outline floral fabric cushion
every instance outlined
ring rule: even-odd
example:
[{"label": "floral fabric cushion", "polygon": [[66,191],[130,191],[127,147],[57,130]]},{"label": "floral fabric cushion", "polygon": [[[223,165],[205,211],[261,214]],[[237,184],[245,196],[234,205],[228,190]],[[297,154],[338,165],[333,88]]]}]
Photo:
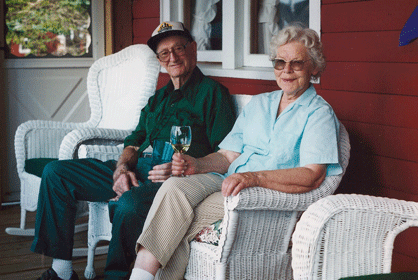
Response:
[{"label": "floral fabric cushion", "polygon": [[223,223],[223,219],[220,219],[212,224],[208,227],[202,230],[197,234],[193,240],[200,242],[209,244],[217,246],[219,245],[220,236],[222,232]]}]

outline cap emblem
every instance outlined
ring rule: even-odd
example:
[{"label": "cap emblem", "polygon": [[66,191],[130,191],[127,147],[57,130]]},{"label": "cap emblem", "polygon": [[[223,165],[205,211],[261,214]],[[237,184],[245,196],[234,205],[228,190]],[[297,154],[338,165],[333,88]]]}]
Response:
[{"label": "cap emblem", "polygon": [[173,27],[174,26],[168,23],[164,22],[160,25],[160,26],[157,32],[160,33],[165,32],[172,29]]}]

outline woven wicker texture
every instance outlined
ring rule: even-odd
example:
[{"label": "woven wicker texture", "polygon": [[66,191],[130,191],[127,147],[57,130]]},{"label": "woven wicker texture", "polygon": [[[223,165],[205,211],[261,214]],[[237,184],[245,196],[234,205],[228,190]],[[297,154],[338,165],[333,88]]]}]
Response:
[{"label": "woven wicker texture", "polygon": [[[145,45],[135,45],[125,49],[118,53],[98,60],[90,68],[88,76],[88,93],[91,110],[91,116],[88,122],[82,123],[68,123],[38,120],[25,122],[18,127],[15,136],[15,152],[17,164],[17,170],[21,183],[21,206],[23,211],[35,211],[37,206],[40,178],[24,172],[24,164],[26,159],[37,158],[53,158],[68,159],[73,158],[80,143],[89,140],[94,143],[95,139],[106,139],[111,143],[121,143],[128,133],[134,129],[138,121],[141,108],[145,105],[148,99],[155,91],[160,67],[154,53]],[[99,128],[116,128],[114,130],[98,129]],[[24,219],[21,223],[24,229]],[[115,130],[123,128],[125,131]]]},{"label": "woven wicker texture", "polygon": [[349,137],[345,128],[341,123],[339,144],[340,156],[340,162],[343,168],[344,172],[337,176],[330,176],[326,178],[319,188],[304,194],[290,194],[257,187],[244,189],[235,197],[229,197],[225,199],[225,221],[219,246],[215,246],[196,242],[192,242],[190,259],[185,276],[186,279],[284,279],[292,279],[290,239],[296,223],[301,214],[313,203],[326,196],[333,194],[341,180],[348,165],[350,150]]},{"label": "woven wicker texture", "polygon": [[[112,159],[117,160],[123,149],[123,141],[137,125],[142,108],[147,104],[148,100],[155,92],[159,74],[160,66],[154,52],[145,45],[133,45],[119,52],[97,60],[89,70],[87,85],[91,110],[92,114],[89,121],[83,126],[73,130],[65,135],[60,146],[59,159],[88,158],[95,158],[104,161]],[[84,277],[91,279],[95,278],[94,263],[94,255],[106,253],[107,247],[96,248],[99,240],[111,240],[111,225],[109,219],[107,203],[100,203],[89,202],[88,249],[88,259]]]},{"label": "woven wicker texture", "polygon": [[[87,266],[85,272],[85,277],[88,279],[92,279],[96,276],[94,269],[94,257],[96,248],[99,241],[104,240],[110,241],[111,237],[111,226],[107,204],[107,202],[89,202],[89,207],[90,211],[89,216],[88,241],[88,247],[89,249]],[[90,145],[81,144],[78,150],[78,154],[79,158],[94,158],[102,160],[106,160],[113,159],[117,160],[123,149],[122,145],[114,146],[110,146],[106,143],[99,145],[96,144]],[[252,96],[244,95],[235,95],[233,96],[237,112],[241,112],[242,108],[248,103]],[[143,152],[152,153],[152,149]]]},{"label": "woven wicker texture", "polygon": [[[123,143],[124,138],[135,128],[138,122],[141,110],[146,104],[150,96],[154,94],[159,74],[160,66],[152,50],[147,45],[133,45],[115,54],[97,60],[90,68],[87,79],[87,88],[91,112],[90,119],[83,123],[71,123],[37,120],[25,122],[18,127],[15,136],[15,150],[17,165],[17,169],[21,185],[21,225],[19,229],[11,228],[6,229],[7,233],[23,235],[33,235],[34,229],[25,229],[26,211],[35,211],[37,207],[38,196],[40,184],[40,178],[24,171],[25,160],[35,158],[51,158],[68,159],[77,158],[79,154],[87,155],[86,150],[92,150],[103,144],[114,146]],[[98,156],[93,156],[105,160],[118,157],[120,153],[116,156],[102,153]],[[79,216],[87,213],[87,203],[80,203]],[[72,252],[74,256],[86,255],[87,249]],[[115,151],[117,147],[106,147],[108,151]],[[82,151],[78,151],[80,145],[84,147]],[[90,149],[88,145],[94,145]]]},{"label": "woven wicker texture", "polygon": [[351,194],[339,194],[326,197],[311,205],[303,215],[297,225],[293,235],[292,262],[294,273],[294,279],[315,279],[332,280],[344,277],[389,273],[391,268],[392,253],[394,240],[399,233],[412,226],[418,226],[418,203],[386,198]]}]

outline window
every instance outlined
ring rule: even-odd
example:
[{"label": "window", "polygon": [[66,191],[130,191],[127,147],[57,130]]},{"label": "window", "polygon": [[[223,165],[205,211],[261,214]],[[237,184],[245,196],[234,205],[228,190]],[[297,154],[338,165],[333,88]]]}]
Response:
[{"label": "window", "polygon": [[272,36],[278,32],[283,26],[293,22],[301,22],[320,33],[320,0],[160,0],[161,20],[182,21],[188,27],[198,44],[198,57],[199,65],[208,75],[273,80],[274,76],[269,59],[269,42]]},{"label": "window", "polygon": [[82,0],[6,0],[6,9],[5,14],[7,31],[5,35],[7,48],[6,67],[67,67],[78,66],[83,67],[91,65],[94,60],[103,56],[103,0],[96,1]]},{"label": "window", "polygon": [[86,0],[70,1],[66,0],[56,1],[42,0],[38,1],[24,0],[6,0],[7,9],[6,18],[6,23],[7,29],[6,40],[9,50],[7,58],[41,57],[50,58],[54,57],[73,56],[77,57],[81,56],[92,57],[91,38],[91,6],[90,1]]}]

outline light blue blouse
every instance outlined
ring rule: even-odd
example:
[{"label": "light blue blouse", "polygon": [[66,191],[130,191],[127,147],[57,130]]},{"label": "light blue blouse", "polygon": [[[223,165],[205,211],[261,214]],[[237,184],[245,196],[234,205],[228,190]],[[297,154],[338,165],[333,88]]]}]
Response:
[{"label": "light blue blouse", "polygon": [[231,131],[220,144],[219,148],[242,153],[230,166],[226,176],[231,174],[252,171],[284,169],[300,167],[310,164],[327,164],[327,176],[340,174],[342,170],[338,160],[338,144],[339,122],[332,108],[323,98],[316,94],[315,88],[311,85],[296,101],[287,106],[285,110],[276,118],[278,108],[283,92],[279,90],[254,96],[244,108]]}]

